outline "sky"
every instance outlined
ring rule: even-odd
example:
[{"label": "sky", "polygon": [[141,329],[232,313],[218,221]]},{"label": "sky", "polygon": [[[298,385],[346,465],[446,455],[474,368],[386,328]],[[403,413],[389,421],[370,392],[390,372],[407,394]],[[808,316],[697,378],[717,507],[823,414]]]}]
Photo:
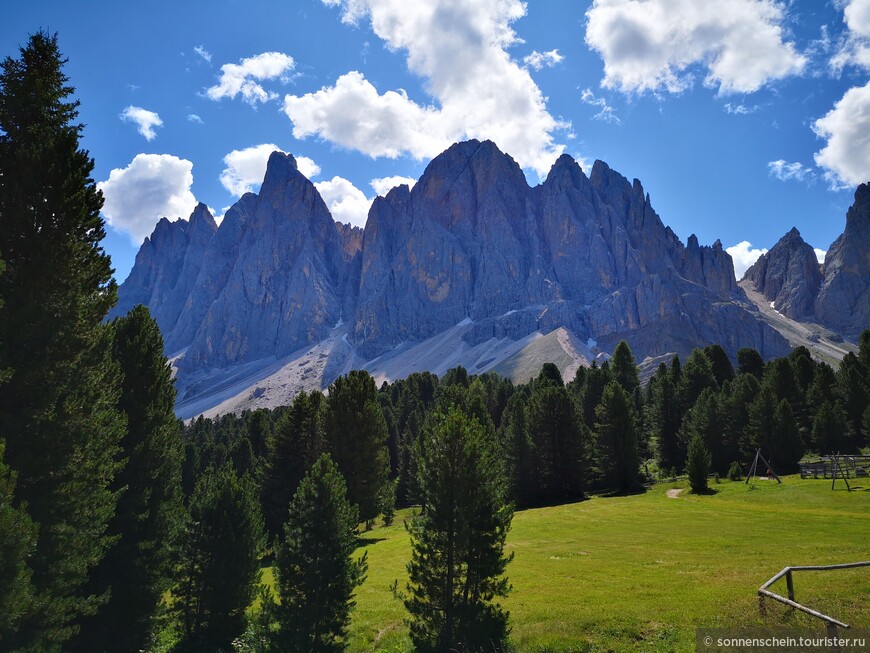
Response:
[{"label": "sky", "polygon": [[560,153],[571,154],[587,172],[596,158],[643,185],[660,217],[685,241],[693,232],[704,245],[719,239],[734,257],[737,275],[794,226],[821,256],[842,230],[857,184],[870,180],[870,0],[535,0],[524,3],[517,0],[154,0],[144,3],[98,0],[5,0],[0,25],[0,57],[13,56],[38,29],[57,32],[85,127],[82,144],[95,160],[94,178],[105,195],[106,242],[119,282],[128,274],[139,246],[161,217],[187,218],[197,201],[207,203],[218,219],[244,192],[257,190],[273,148],[292,153],[338,220],[363,226],[372,199],[400,183],[414,183],[431,159],[458,140],[490,138],[521,165],[531,186],[541,182]]}]

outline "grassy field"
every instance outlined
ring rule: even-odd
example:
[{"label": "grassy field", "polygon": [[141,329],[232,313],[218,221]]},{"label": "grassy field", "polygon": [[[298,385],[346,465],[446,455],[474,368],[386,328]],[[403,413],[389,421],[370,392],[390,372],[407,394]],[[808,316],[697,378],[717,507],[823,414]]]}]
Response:
[{"label": "grassy field", "polygon": [[[642,495],[626,497],[598,497],[576,504],[517,512],[507,546],[516,555],[507,572],[514,589],[505,603],[511,614],[512,644],[519,652],[630,651],[694,651],[694,629],[698,626],[720,627],[801,625],[824,631],[818,620],[787,612],[786,606],[770,605],[766,620],[759,617],[756,588],[786,565],[838,563],[870,559],[870,481],[864,481],[865,489],[848,494],[843,486],[832,492],[827,482],[785,477],[783,485],[761,481],[754,492],[741,483],[724,482],[715,486],[716,494],[698,497],[684,492],[677,498],[667,498],[666,491],[681,484],[659,485]],[[388,586],[397,578],[403,586],[410,545],[402,523],[403,512],[392,527],[378,527],[364,536],[370,567],[367,580],[359,590],[351,628],[351,652],[410,651],[402,603],[393,597]],[[857,627],[870,628],[870,568],[832,572],[806,572],[795,576],[797,600]]]}]

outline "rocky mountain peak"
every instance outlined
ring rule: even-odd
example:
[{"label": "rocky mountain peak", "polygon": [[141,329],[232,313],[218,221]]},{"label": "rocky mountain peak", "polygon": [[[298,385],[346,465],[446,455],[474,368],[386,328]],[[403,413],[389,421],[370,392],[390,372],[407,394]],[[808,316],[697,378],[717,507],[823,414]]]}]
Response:
[{"label": "rocky mountain peak", "polygon": [[847,212],[845,231],[834,242],[827,251],[824,267],[824,279],[815,303],[815,312],[818,320],[845,335],[857,337],[870,323],[870,182],[858,186],[853,204]]},{"label": "rocky mountain peak", "polygon": [[767,253],[762,255],[747,271],[744,276],[744,281],[770,301],[775,309],[785,315],[794,319],[807,319],[813,315],[815,298],[822,283],[821,271],[813,248],[803,240],[797,228],[792,228]]}]

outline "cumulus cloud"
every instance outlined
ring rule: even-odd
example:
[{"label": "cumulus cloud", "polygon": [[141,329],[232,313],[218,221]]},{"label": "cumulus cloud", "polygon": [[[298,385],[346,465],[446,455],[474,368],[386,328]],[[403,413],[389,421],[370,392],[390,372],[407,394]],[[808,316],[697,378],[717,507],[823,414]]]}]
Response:
[{"label": "cumulus cloud", "polygon": [[731,256],[734,265],[735,275],[738,280],[742,279],[746,271],[751,265],[755,263],[760,256],[768,252],[767,248],[761,249],[753,248],[749,241],[743,241],[735,245],[726,248],[726,252]]},{"label": "cumulus cloud", "polygon": [[379,196],[384,196],[392,189],[403,184],[408,185],[409,189],[415,185],[416,181],[415,179],[409,177],[399,176],[389,176],[387,177],[371,179],[370,185]]},{"label": "cumulus cloud", "polygon": [[815,121],[813,128],[816,134],[827,141],[825,146],[814,155],[815,163],[825,170],[825,177],[833,189],[840,189],[854,186],[870,180],[870,82],[862,87],[852,87],[844,95],[825,116]]},{"label": "cumulus cloud", "polygon": [[594,96],[596,95],[589,88],[582,90],[581,97],[581,101],[586,104],[590,105],[599,109],[598,113],[593,116],[594,119],[610,123],[621,124],[621,121],[614,111],[613,107],[608,104],[604,98]]},{"label": "cumulus cloud", "polygon": [[565,59],[555,48],[553,50],[541,53],[542,52],[534,51],[523,58],[523,63],[527,66],[529,66],[538,71],[545,67],[553,67]]},{"label": "cumulus cloud", "polygon": [[807,62],[806,57],[797,51],[793,42],[789,41],[783,27],[786,17],[786,5],[776,0],[720,0],[716,2],[699,2],[695,0],[595,0],[587,13],[586,44],[602,57],[606,71],[601,85],[628,93],[661,92],[679,93],[692,85],[695,71],[702,72],[705,86],[717,89],[720,94],[754,92],[771,81],[802,72]]},{"label": "cumulus cloud", "polygon": [[312,159],[304,156],[295,156],[295,158],[299,172],[304,176],[310,180],[320,174],[321,170],[320,166],[315,163]]},{"label": "cumulus cloud", "polygon": [[[272,142],[232,151],[225,156],[223,160],[226,167],[221,173],[220,180],[225,189],[233,195],[239,197],[245,193],[252,192],[261,185],[265,175],[269,157],[274,151],[284,151]],[[319,175],[321,168],[311,159],[304,156],[295,157],[299,172],[309,179]]]},{"label": "cumulus cloud", "polygon": [[366,222],[368,212],[371,206],[372,199],[366,197],[364,193],[348,180],[335,175],[331,180],[316,182],[314,184],[330,211],[334,220],[344,223],[349,223],[355,226],[364,227]]},{"label": "cumulus cloud", "polygon": [[201,57],[205,61],[210,64],[212,60],[212,55],[201,45],[199,45],[194,47],[195,53]]},{"label": "cumulus cloud", "polygon": [[191,191],[193,181],[192,166],[190,161],[166,154],[137,154],[127,167],[112,170],[108,179],[96,184],[106,197],[102,212],[111,226],[129,235],[135,246],[139,245],[149,235],[160,218],[188,217],[195,207],[196,201]]},{"label": "cumulus cloud", "polygon": [[827,252],[824,250],[818,248],[814,248],[814,252],[818,261],[820,265],[824,263],[824,260]]},{"label": "cumulus cloud", "polygon": [[221,68],[221,76],[218,83],[206,90],[206,95],[211,99],[217,101],[227,97],[233,99],[239,94],[245,102],[253,106],[279,97],[276,93],[268,91],[258,82],[277,79],[285,83],[288,79],[288,74],[295,66],[294,59],[288,55],[277,52],[266,52],[252,57],[242,59],[239,64],[224,64]]},{"label": "cumulus cloud", "polygon": [[768,166],[769,174],[775,177],[781,181],[796,181],[809,183],[814,180],[815,176],[812,170],[799,162],[788,162],[781,159],[774,161],[768,162]]},{"label": "cumulus cloud", "polygon": [[334,85],[300,96],[286,95],[283,109],[293,123],[293,136],[302,139],[315,135],[346,148],[356,149],[370,156],[395,158],[407,154],[419,159],[435,156],[455,141],[467,138],[492,139],[524,167],[531,167],[544,175],[564,147],[556,143],[554,133],[569,126],[548,114],[544,97],[526,69],[513,60],[505,49],[519,41],[510,24],[525,14],[526,6],[518,0],[483,0],[472,2],[449,0],[409,3],[404,0],[323,0],[326,4],[341,7],[343,21],[352,25],[368,18],[376,35],[392,50],[405,52],[409,71],[424,79],[434,104],[419,104],[400,89],[380,92],[357,70],[339,76]]},{"label": "cumulus cloud", "polygon": [[119,117],[125,122],[130,122],[136,124],[139,132],[149,142],[156,137],[155,127],[161,127],[163,123],[158,114],[140,107],[132,106],[132,105],[125,108]]},{"label": "cumulus cloud", "polygon": [[847,34],[841,43],[839,48],[832,58],[830,64],[834,71],[838,73],[847,65],[854,65],[866,69],[870,69],[870,0],[850,0],[843,5],[844,21],[847,27]]},{"label": "cumulus cloud", "polygon": [[262,182],[265,174],[269,156],[276,151],[283,151],[273,143],[267,143],[232,151],[225,156],[223,161],[226,166],[220,175],[220,180],[225,189],[233,195],[239,197],[248,192],[253,192]]}]

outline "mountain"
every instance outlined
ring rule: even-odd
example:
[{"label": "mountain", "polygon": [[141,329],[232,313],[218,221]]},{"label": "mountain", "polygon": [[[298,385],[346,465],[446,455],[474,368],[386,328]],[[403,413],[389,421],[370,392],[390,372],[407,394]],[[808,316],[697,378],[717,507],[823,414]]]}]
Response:
[{"label": "mountain", "polygon": [[870,325],[870,184],[862,184],[857,189],[854,202],[847,213],[845,230],[828,249],[823,266],[818,265],[813,248],[803,241],[797,229],[792,229],[766,254],[761,256],[747,271],[741,283],[746,289],[761,294],[771,307],[786,317],[802,322],[820,325],[841,336],[854,340]]},{"label": "mountain", "polygon": [[827,251],[824,264],[824,279],[815,301],[815,314],[819,321],[847,336],[857,338],[863,329],[870,328],[870,184],[861,184],[856,191],[854,202],[847,213],[845,231],[834,242]]},{"label": "mountain", "polygon": [[638,179],[631,182],[598,160],[588,177],[572,157],[561,155],[542,184],[531,188],[518,164],[489,141],[458,143],[431,161],[415,187],[400,186],[373,201],[365,231],[335,223],[313,184],[299,173],[292,155],[273,153],[259,194],[246,194],[227,212],[219,228],[203,228],[212,217],[200,206],[189,221],[161,221],[138,255],[134,269],[119,290],[119,312],[143,302],[154,311],[177,365],[181,414],[256,405],[259,399],[280,402],[302,388],[323,387],[346,370],[363,366],[384,381],[424,369],[438,371],[459,363],[476,373],[494,369],[521,380],[543,356],[560,361],[564,372],[608,354],[622,338],[648,367],[675,353],[685,356],[695,347],[719,342],[732,357],[740,347],[752,347],[768,358],[789,352],[788,342],[766,323],[735,280],[732,261],[719,242],[704,247],[691,235],[686,245],[661,221]]},{"label": "mountain", "polygon": [[754,289],[771,302],[771,307],[794,319],[812,319],[815,314],[815,301],[823,280],[820,266],[813,248],[803,240],[798,230],[793,228],[775,244],[771,250],[762,256],[746,271],[744,279],[749,281]]}]

